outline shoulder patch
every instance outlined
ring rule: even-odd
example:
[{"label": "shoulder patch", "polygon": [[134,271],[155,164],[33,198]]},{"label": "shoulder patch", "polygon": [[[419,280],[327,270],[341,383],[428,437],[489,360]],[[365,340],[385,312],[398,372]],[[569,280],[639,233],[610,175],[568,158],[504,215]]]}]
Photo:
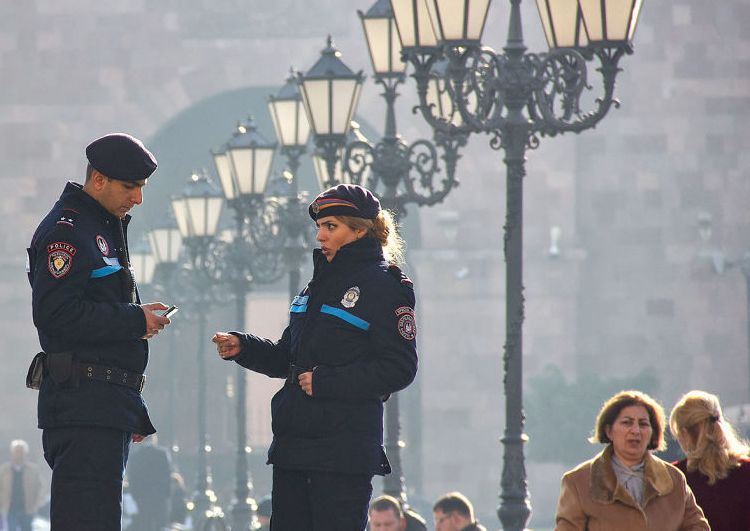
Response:
[{"label": "shoulder patch", "polygon": [[73,257],[77,252],[75,247],[66,242],[54,242],[47,245],[48,259],[48,269],[53,278],[58,279],[64,277],[71,269],[73,261]]},{"label": "shoulder patch", "polygon": [[396,315],[398,316],[397,327],[399,334],[405,339],[409,341],[414,340],[417,333],[415,316],[413,308],[406,306],[401,306],[395,310]]},{"label": "shoulder patch", "polygon": [[402,271],[398,266],[392,264],[388,266],[388,271],[400,284],[408,287],[413,289],[413,283]]}]

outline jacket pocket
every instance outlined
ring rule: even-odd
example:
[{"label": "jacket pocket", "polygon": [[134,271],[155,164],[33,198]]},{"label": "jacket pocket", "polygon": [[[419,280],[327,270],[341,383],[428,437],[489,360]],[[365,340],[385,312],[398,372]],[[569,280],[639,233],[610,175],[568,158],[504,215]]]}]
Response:
[{"label": "jacket pocket", "polygon": [[301,438],[320,438],[332,435],[346,428],[347,417],[345,407],[328,399],[318,399],[308,396],[298,385],[286,384],[283,388],[274,395],[271,405],[272,413],[272,429],[275,436],[289,436]]}]

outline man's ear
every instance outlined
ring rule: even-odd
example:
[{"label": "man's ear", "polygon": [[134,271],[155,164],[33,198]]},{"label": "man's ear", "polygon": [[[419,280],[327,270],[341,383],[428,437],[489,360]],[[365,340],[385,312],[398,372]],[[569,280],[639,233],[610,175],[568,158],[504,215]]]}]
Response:
[{"label": "man's ear", "polygon": [[400,531],[406,531],[407,523],[405,516],[402,515],[400,518],[400,523],[399,527]]},{"label": "man's ear", "polygon": [[91,180],[92,184],[96,190],[101,190],[106,183],[107,177],[96,169],[92,169]]}]

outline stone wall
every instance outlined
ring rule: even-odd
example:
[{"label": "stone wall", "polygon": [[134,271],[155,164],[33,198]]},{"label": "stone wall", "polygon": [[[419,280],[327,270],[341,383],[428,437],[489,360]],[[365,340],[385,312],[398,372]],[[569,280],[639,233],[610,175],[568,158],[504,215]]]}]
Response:
[{"label": "stone wall", "polygon": [[[747,319],[743,281],[736,269],[716,276],[702,253],[719,248],[736,257],[748,249],[750,181],[747,145],[750,104],[750,43],[742,21],[750,19],[750,1],[740,0],[714,4],[689,0],[645,3],[633,55],[624,59],[617,92],[623,103],[594,130],[578,136],[548,139],[529,155],[525,185],[526,375],[532,375],[549,364],[560,365],[570,379],[585,367],[606,374],[632,374],[651,367],[660,377],[659,399],[669,408],[680,393],[697,386],[719,393],[727,405],[749,400]],[[37,347],[23,267],[25,246],[38,220],[58,195],[65,179],[79,179],[84,167],[83,146],[94,137],[113,130],[127,130],[147,141],[158,134],[175,116],[210,97],[244,87],[281,85],[290,65],[308,69],[331,31],[349,66],[370,70],[355,10],[369,7],[339,0],[256,2],[233,0],[148,1],[40,0],[33,2],[6,2],[0,8],[0,178],[5,226],[0,232],[1,352],[6,363],[0,377],[4,407],[0,417],[0,445],[19,435],[29,439],[39,459],[39,437],[34,428],[35,396],[21,383],[26,364]],[[502,234],[505,198],[502,154],[491,150],[485,137],[472,138],[459,163],[460,187],[440,206],[409,215],[419,219],[421,246],[412,249],[411,259],[418,281],[420,320],[422,454],[408,446],[407,481],[426,501],[457,488],[475,500],[480,518],[495,526],[503,424],[502,363],[504,296]],[[550,521],[559,480],[555,466],[529,463],[536,526]],[[409,111],[415,99],[411,83],[400,90],[399,129],[411,140],[430,133]],[[486,43],[500,49],[507,25],[507,4],[492,6]],[[361,101],[361,114],[379,128],[384,117],[378,92],[369,80]],[[543,50],[534,4],[526,1],[524,11],[529,49]],[[713,239],[701,243],[696,224],[701,212],[713,215]],[[549,257],[550,228],[560,227],[560,255]],[[405,425],[407,439],[417,431]],[[231,440],[216,443],[231,449]]]}]

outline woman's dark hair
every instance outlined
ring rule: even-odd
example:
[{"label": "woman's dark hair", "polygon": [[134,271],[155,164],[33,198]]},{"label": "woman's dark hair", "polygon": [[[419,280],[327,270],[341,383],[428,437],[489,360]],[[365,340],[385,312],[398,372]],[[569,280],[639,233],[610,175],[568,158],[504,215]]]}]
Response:
[{"label": "woman's dark hair", "polygon": [[647,448],[662,451],[666,449],[666,441],[664,435],[666,425],[665,414],[661,405],[648,395],[642,392],[634,390],[628,390],[619,392],[605,402],[600,410],[595,423],[594,434],[588,439],[592,443],[598,443],[609,444],[613,441],[606,435],[606,428],[612,426],[622,410],[627,407],[636,405],[643,406],[647,411],[652,429],[652,435]]}]

